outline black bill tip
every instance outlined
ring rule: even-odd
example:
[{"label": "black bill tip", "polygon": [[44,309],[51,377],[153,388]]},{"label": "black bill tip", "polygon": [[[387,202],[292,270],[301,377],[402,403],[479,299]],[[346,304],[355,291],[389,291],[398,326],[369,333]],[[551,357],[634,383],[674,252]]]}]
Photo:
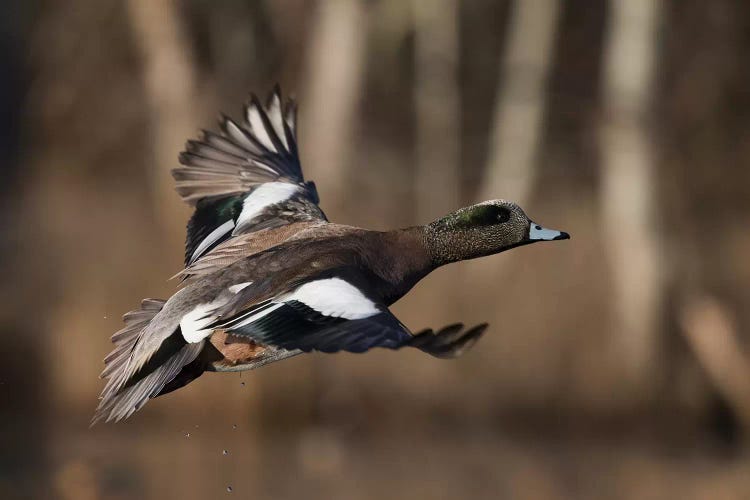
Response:
[{"label": "black bill tip", "polygon": [[570,235],[566,232],[561,231],[559,235],[552,239],[555,240],[565,240],[570,239]]}]

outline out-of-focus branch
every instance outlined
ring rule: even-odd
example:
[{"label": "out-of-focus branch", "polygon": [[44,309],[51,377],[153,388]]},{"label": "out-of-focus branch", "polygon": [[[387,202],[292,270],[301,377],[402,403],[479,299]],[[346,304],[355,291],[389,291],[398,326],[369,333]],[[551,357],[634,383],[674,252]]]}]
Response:
[{"label": "out-of-focus branch", "polygon": [[653,88],[654,59],[657,53],[656,34],[661,7],[659,0],[616,0],[610,3],[610,21],[604,49],[604,118],[601,129],[602,179],[602,234],[606,244],[613,278],[612,302],[614,306],[617,348],[622,355],[627,377],[634,382],[651,380],[658,331],[657,318],[661,307],[663,282],[658,263],[661,245],[654,226],[654,163],[645,118]]},{"label": "out-of-focus branch", "polygon": [[354,140],[359,98],[363,79],[364,45],[366,30],[365,3],[358,0],[337,0],[320,2],[311,33],[309,55],[306,71],[309,84],[305,101],[305,111],[300,117],[302,123],[300,136],[306,157],[305,164],[306,176],[324,183],[325,189],[321,196],[330,215],[340,207],[345,193],[346,177]]},{"label": "out-of-focus branch", "polygon": [[746,431],[750,431],[750,359],[744,354],[735,325],[725,307],[714,298],[704,296],[687,301],[680,312],[679,319],[682,331],[699,362],[716,388],[724,397],[736,413]]},{"label": "out-of-focus branch", "polygon": [[522,205],[527,201],[536,177],[536,162],[546,98],[546,85],[550,68],[560,8],[560,0],[517,0],[513,5],[507,47],[501,62],[498,95],[494,112],[488,159],[480,198],[484,200],[499,198],[511,199]]},{"label": "out-of-focus branch", "polygon": [[429,2],[413,0],[415,31],[415,84],[417,155],[415,184],[417,197],[417,220],[421,223],[434,219],[448,211],[458,208],[460,189],[459,162],[460,118],[460,106],[458,82],[458,4],[456,0],[436,0]]},{"label": "out-of-focus branch", "polygon": [[196,111],[197,98],[195,73],[176,3],[171,0],[129,0],[127,4],[130,23],[134,33],[134,38],[143,61],[143,72],[144,82],[151,110],[154,138],[154,167],[152,171],[154,187],[154,201],[164,234],[170,242],[182,241],[184,237],[184,222],[187,212],[174,192],[170,171],[177,161],[177,156],[187,138],[194,134],[198,118]]}]

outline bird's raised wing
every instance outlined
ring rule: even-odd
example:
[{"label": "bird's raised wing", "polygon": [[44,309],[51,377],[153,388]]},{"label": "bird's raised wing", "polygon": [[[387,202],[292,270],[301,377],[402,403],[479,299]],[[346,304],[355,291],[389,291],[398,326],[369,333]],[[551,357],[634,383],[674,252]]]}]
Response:
[{"label": "bird's raised wing", "polygon": [[283,105],[280,89],[276,86],[264,107],[254,94],[245,106],[243,121],[237,122],[224,115],[220,121],[220,132],[203,131],[200,139],[189,141],[179,158],[181,166],[172,171],[178,193],[185,202],[195,206],[195,211],[188,224],[187,231],[185,263],[189,266],[219,244],[231,237],[264,229],[271,229],[298,222],[326,222],[325,216],[318,206],[319,199],[314,183],[304,181],[298,154],[296,130],[296,103],[290,99]]}]

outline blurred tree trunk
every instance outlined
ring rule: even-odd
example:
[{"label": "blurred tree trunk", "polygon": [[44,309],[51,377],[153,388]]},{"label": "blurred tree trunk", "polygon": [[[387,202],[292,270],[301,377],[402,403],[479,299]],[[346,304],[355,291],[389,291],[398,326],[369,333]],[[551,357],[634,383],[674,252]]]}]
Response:
[{"label": "blurred tree trunk", "polygon": [[536,177],[536,164],[546,102],[546,90],[561,6],[559,0],[518,0],[513,4],[506,52],[502,56],[498,91],[490,140],[490,147],[480,199],[484,200],[502,197],[516,202],[523,206],[528,199]]},{"label": "blurred tree trunk", "polygon": [[306,71],[309,84],[306,93],[305,112],[301,114],[300,140],[304,143],[301,148],[306,154],[305,166],[306,177],[324,184],[321,196],[323,207],[332,219],[345,202],[347,174],[353,148],[364,70],[364,49],[366,30],[365,3],[358,0],[337,0],[320,2],[311,32],[309,52]]},{"label": "blurred tree trunk", "polygon": [[459,149],[460,131],[460,97],[458,83],[458,4],[456,0],[436,0],[432,2],[413,0],[415,35],[415,61],[416,149],[417,155],[415,181],[417,197],[417,220],[422,223],[432,220],[448,211],[458,208],[460,201]]},{"label": "blurred tree trunk", "polygon": [[170,248],[181,245],[184,239],[184,227],[188,212],[180,202],[175,192],[170,170],[177,164],[177,155],[182,149],[187,138],[195,135],[199,115],[196,111],[198,100],[196,88],[196,74],[176,2],[169,0],[129,0],[127,6],[134,39],[143,61],[143,77],[150,108],[153,131],[154,165],[153,171],[154,197],[154,206],[160,219],[161,227]]},{"label": "blurred tree trunk", "polygon": [[[554,44],[558,28],[561,6],[559,0],[518,0],[512,3],[505,49],[500,59],[498,84],[489,140],[489,151],[480,187],[479,200],[502,199],[511,200],[526,208],[537,174],[537,164],[547,98],[547,83],[552,63]],[[509,259],[495,259],[476,266],[466,279],[470,281],[486,282],[503,270]]]},{"label": "blurred tree trunk", "polygon": [[[44,313],[35,307],[33,315],[29,315],[29,304],[47,304],[56,298],[59,288],[59,272],[57,267],[39,262],[34,239],[38,234],[38,227],[30,218],[22,196],[31,189],[18,181],[29,171],[23,155],[23,136],[28,126],[24,112],[29,100],[29,84],[40,75],[26,65],[21,57],[31,51],[33,32],[28,18],[19,7],[10,2],[0,5],[0,67],[5,71],[0,87],[0,111],[4,119],[0,125],[0,154],[4,160],[2,165],[3,181],[0,187],[0,231],[0,268],[4,277],[0,290],[0,367],[0,392],[3,402],[0,418],[0,449],[4,450],[0,475],[0,498],[42,498],[50,496],[51,456],[49,442],[50,400],[49,395],[55,381],[49,370],[51,354],[44,348],[46,339],[40,318]],[[45,286],[40,286],[37,276],[44,274]],[[30,9],[39,9],[39,2],[30,2]]]},{"label": "blurred tree trunk", "polygon": [[746,354],[735,322],[727,307],[714,297],[699,295],[684,301],[680,310],[679,318],[681,329],[690,347],[716,389],[730,405],[739,419],[746,439],[750,430],[750,360]]},{"label": "blurred tree trunk", "polygon": [[654,60],[657,54],[656,31],[658,26],[661,6],[658,0],[616,0],[611,3],[609,27],[605,40],[603,72],[604,119],[601,126],[602,182],[602,236],[606,243],[613,279],[612,302],[614,306],[616,350],[621,354],[626,376],[635,390],[652,380],[657,345],[658,319],[662,304],[663,284],[659,263],[661,244],[655,225],[655,168],[647,118],[653,87]]}]

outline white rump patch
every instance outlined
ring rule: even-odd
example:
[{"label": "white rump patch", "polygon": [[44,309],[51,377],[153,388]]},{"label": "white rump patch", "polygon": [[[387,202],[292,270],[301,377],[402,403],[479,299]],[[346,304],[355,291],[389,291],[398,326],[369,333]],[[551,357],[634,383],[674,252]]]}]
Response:
[{"label": "white rump patch", "polygon": [[262,213],[264,209],[270,206],[287,200],[301,189],[299,185],[282,182],[271,182],[260,185],[243,201],[243,207],[237,222],[237,226],[232,234],[238,234],[242,227],[254,218]]},{"label": "white rump patch", "polygon": [[216,319],[210,314],[215,308],[213,304],[208,303],[198,305],[191,311],[183,316],[180,322],[180,326],[183,337],[189,343],[195,343],[200,341],[207,337],[212,333],[212,329],[204,329]]},{"label": "white rump patch", "polygon": [[553,240],[560,237],[563,233],[560,231],[545,228],[533,222],[531,222],[529,234],[529,240]]},{"label": "white rump patch", "polygon": [[191,264],[196,260],[198,256],[202,255],[205,250],[230,231],[234,229],[235,225],[234,221],[231,219],[218,227],[205,237],[195,250],[192,255],[189,263]]},{"label": "white rump patch", "polygon": [[338,278],[330,278],[306,283],[284,298],[285,301],[294,300],[298,301],[326,316],[343,318],[350,320],[363,319],[377,314],[381,312],[372,301],[365,296],[359,289],[342,279]]}]

